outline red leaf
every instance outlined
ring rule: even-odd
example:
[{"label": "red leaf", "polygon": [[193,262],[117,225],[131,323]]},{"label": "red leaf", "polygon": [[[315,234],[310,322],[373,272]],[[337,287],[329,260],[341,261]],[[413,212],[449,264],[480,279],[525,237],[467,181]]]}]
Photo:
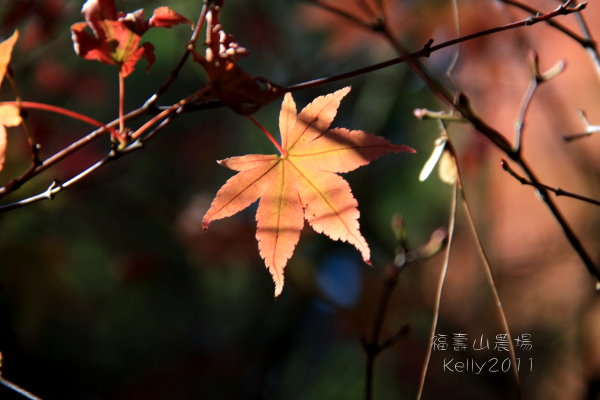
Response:
[{"label": "red leaf", "polygon": [[103,39],[103,32],[102,28],[98,26],[99,21],[106,20],[117,20],[117,13],[114,0],[87,0],[82,7],[82,15],[97,37]]},{"label": "red leaf", "polygon": [[153,14],[149,21],[149,27],[164,27],[169,28],[176,25],[181,24],[188,24],[193,26],[192,22],[187,19],[174,11],[168,7],[164,6],[158,8],[154,10]]},{"label": "red leaf", "polygon": [[[120,67],[120,73],[125,77],[131,74],[140,58],[144,57],[148,63],[148,71],[155,61],[154,48],[151,44],[147,43],[140,44],[142,35],[151,27],[170,27],[180,23],[190,23],[185,18],[166,7],[159,7],[149,22],[144,19],[144,11],[140,9],[131,13],[117,12],[113,0],[87,0],[82,9],[82,13],[86,21],[73,24],[71,28],[73,42],[76,53],[84,59],[95,60],[111,65],[116,65]],[[94,33],[93,37],[85,31],[87,25]]]},{"label": "red leaf", "polygon": [[87,60],[96,60],[108,64],[117,65],[116,61],[111,56],[112,49],[109,46],[107,41],[98,39],[98,38],[91,35],[84,31],[87,24],[86,22],[81,22],[71,25],[71,34],[75,51],[78,55]]},{"label": "red leaf", "polygon": [[295,104],[291,95],[286,93],[281,109],[279,122],[284,155],[264,155],[254,154],[229,158],[218,163],[239,172],[221,187],[203,219],[202,225],[205,230],[212,221],[230,216],[244,209],[260,198],[257,214],[257,239],[260,253],[275,282],[275,297],[281,293],[284,281],[283,271],[297,244],[305,218],[316,232],[322,233],[334,240],[340,240],[352,244],[361,254],[365,262],[369,263],[370,251],[366,241],[359,231],[359,219],[358,203],[352,194],[349,184],[337,173],[351,171],[391,152],[415,152],[410,147],[394,144],[383,138],[360,131],[351,131],[344,128],[328,129],[335,116],[341,100],[350,91],[349,87],[328,95],[318,97],[297,115]]}]

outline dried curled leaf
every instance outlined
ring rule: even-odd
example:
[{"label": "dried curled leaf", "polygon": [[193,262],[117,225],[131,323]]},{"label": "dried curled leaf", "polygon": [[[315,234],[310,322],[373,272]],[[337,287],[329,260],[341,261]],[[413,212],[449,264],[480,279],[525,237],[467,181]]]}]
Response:
[{"label": "dried curled leaf", "polygon": [[280,113],[279,122],[283,155],[253,154],[225,159],[218,163],[238,172],[221,187],[203,219],[203,228],[207,229],[212,221],[233,215],[260,199],[256,216],[259,251],[275,282],[275,297],[281,293],[284,282],[284,268],[296,247],[305,219],[316,232],[324,234],[332,239],[350,243],[360,252],[365,262],[369,263],[370,251],[366,241],[360,232],[358,204],[347,181],[337,174],[354,170],[388,153],[403,152],[415,152],[410,147],[394,144],[383,138],[357,130],[338,128],[329,129],[342,99],[351,89],[347,87],[330,94],[316,98],[298,114],[293,98],[289,93],[285,96]]},{"label": "dried curled leaf", "polygon": [[442,182],[446,183],[450,185],[454,185],[458,178],[458,172],[455,157],[449,150],[445,150],[443,153],[439,162],[438,171],[438,175]]},{"label": "dried curled leaf", "polygon": [[236,43],[233,36],[224,31],[219,20],[219,15],[223,1],[211,1],[206,17],[207,22],[206,47],[204,56],[193,50],[194,59],[206,70],[210,84],[209,98],[217,98],[238,113],[249,114],[257,111],[260,107],[273,101],[283,95],[283,88],[261,77],[254,77],[235,64],[238,59],[248,54],[248,50]]}]

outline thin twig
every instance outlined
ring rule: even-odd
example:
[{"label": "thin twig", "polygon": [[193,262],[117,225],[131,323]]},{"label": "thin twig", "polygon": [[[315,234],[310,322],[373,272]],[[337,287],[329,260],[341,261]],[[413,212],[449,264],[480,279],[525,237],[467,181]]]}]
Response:
[{"label": "thin twig", "polygon": [[516,123],[516,128],[514,143],[514,152],[520,153],[522,148],[523,134],[525,123],[525,117],[531,103],[534,94],[539,86],[538,80],[533,77],[524,95],[520,108],[518,117]]},{"label": "thin twig", "polygon": [[7,211],[22,207],[45,200],[54,199],[56,195],[74,185],[97,170],[126,154],[139,150],[143,148],[143,144],[150,140],[157,132],[167,126],[177,115],[181,114],[182,110],[186,103],[183,100],[175,105],[178,107],[173,106],[166,110],[162,116],[164,120],[144,137],[139,139],[141,132],[145,131],[151,125],[147,124],[139,129],[140,133],[135,137],[139,138],[122,149],[112,149],[107,156],[64,183],[54,180],[45,191],[36,195],[20,200],[2,205],[0,205],[0,212]]},{"label": "thin twig", "polygon": [[[317,86],[332,82],[350,78],[404,62],[412,58],[427,57],[433,52],[469,40],[503,31],[553,19],[559,13],[555,11],[551,13],[482,31],[445,42],[435,46],[431,46],[431,41],[420,50],[411,54],[334,76],[312,80],[288,86],[285,91],[290,92]],[[115,120],[105,125],[106,127],[92,132],[46,159],[38,165],[31,167],[20,176],[14,179],[0,189],[0,197],[20,188],[24,183],[86,145],[90,143],[103,134],[107,128],[114,129],[119,120]],[[188,56],[184,55],[171,74],[155,94],[148,99],[143,106],[126,114],[123,119],[127,121],[140,116],[150,111],[159,95],[165,91],[177,75],[177,72],[181,67]],[[218,102],[198,106],[188,106],[185,110],[193,110],[219,107],[224,105]],[[195,44],[199,27],[205,18],[206,10],[203,8],[191,42]],[[502,137],[498,133],[491,136]],[[575,12],[569,8],[566,12]],[[493,131],[490,127],[487,131]],[[500,145],[501,150],[505,148]]]},{"label": "thin twig", "polygon": [[[448,90],[436,79],[431,75],[424,65],[414,58],[408,58],[408,63],[411,68],[427,85],[434,94],[450,103],[460,114],[470,122],[472,126],[487,138],[510,158],[517,162],[528,178],[537,189],[542,200],[546,205],[561,228],[565,236],[584,264],[589,273],[595,278],[596,282],[600,283],[600,271],[565,218],[556,205],[545,188],[539,185],[539,181],[536,175],[519,153],[515,151],[503,135],[480,119],[473,111],[466,96],[461,93],[455,100]],[[539,17],[531,17],[530,20],[540,22],[550,18],[547,16],[556,16],[580,11],[585,7],[586,2],[574,7],[568,7],[570,2],[565,2],[552,12]],[[384,22],[382,33],[401,56],[407,56],[408,52],[403,46],[392,34],[388,26]]]},{"label": "thin twig", "polygon": [[51,112],[79,120],[95,127],[104,128],[116,135],[118,133],[101,122],[95,119],[75,111],[74,111],[50,104],[18,100],[16,101],[4,101],[0,102],[0,105],[14,105],[20,108],[41,110]]},{"label": "thin twig", "polygon": [[586,250],[578,237],[570,226],[566,219],[560,211],[555,203],[550,196],[547,188],[542,185],[536,175],[525,160],[519,158],[518,164],[528,178],[531,183],[531,185],[535,187],[542,200],[547,206],[557,222],[558,222],[565,236],[584,264],[589,273],[595,278],[597,288],[600,281],[600,272],[591,257]]},{"label": "thin twig", "polygon": [[466,119],[459,115],[456,115],[449,112],[443,111],[435,111],[424,108],[416,108],[413,112],[414,117],[421,120],[427,119],[440,121],[453,122],[468,122]]},{"label": "thin twig", "polygon": [[[405,53],[395,59],[335,76],[313,80],[289,86],[285,91],[295,91],[363,74],[402,62],[409,61],[417,57],[427,57],[433,52],[452,45],[465,41],[507,30],[530,25],[540,22],[549,20],[557,16],[580,11],[586,6],[582,4],[577,7],[560,7],[552,12],[458,38],[433,46],[431,40],[419,51],[411,54]],[[90,133],[36,165],[32,164],[22,175],[14,179],[0,189],[0,197],[16,190],[26,182],[98,138],[108,129],[113,129],[118,123],[118,119],[105,125],[105,127]],[[485,124],[459,102],[454,106],[458,110],[469,111],[470,122],[509,156],[513,158],[510,152],[510,145],[501,134]],[[184,55],[171,74],[157,92],[146,101],[144,105],[124,116],[123,121],[135,118],[147,113],[153,112],[155,102],[159,94],[165,91],[177,75],[187,56]],[[177,108],[178,112],[219,107],[224,105],[218,101],[201,105],[187,106],[183,109]],[[205,12],[204,7],[190,43],[195,43],[198,36],[199,27],[204,22]],[[445,97],[448,101],[453,102],[450,98]]]},{"label": "thin twig", "polygon": [[476,228],[473,216],[467,199],[462,180],[462,176],[460,170],[457,160],[456,153],[451,141],[449,138],[446,144],[448,150],[452,156],[456,167],[457,174],[456,174],[458,189],[461,195],[463,208],[464,208],[468,223],[476,245],[484,270],[487,282],[488,282],[500,320],[501,325],[508,338],[509,354],[510,354],[512,371],[518,388],[517,397],[521,399],[520,386],[520,380],[518,366],[516,359],[516,354],[510,329],[508,322],[493,276],[490,263]]},{"label": "thin twig", "polygon": [[584,110],[579,110],[579,115],[585,127],[585,132],[566,135],[562,137],[565,142],[569,142],[580,138],[589,136],[595,133],[600,132],[600,125],[591,125]]},{"label": "thin twig", "polygon": [[204,0],[202,8],[199,17],[189,41],[183,54],[176,65],[170,72],[157,91],[146,101],[145,106],[154,107],[159,97],[163,95],[177,78],[181,69],[182,69],[189,57],[193,48],[194,48],[199,36],[202,27],[205,21],[208,9],[207,0]]},{"label": "thin twig", "polygon": [[113,150],[104,158],[66,182],[61,184],[55,179],[51,184],[44,192],[38,194],[25,199],[2,205],[0,205],[0,212],[8,211],[26,206],[43,200],[54,199],[57,194],[71,187],[92,173],[104,166],[126,154],[139,150],[143,148],[143,144],[150,140],[156,133],[166,127],[175,117],[181,113],[181,107],[174,110],[158,125],[144,137],[133,142],[123,149],[119,150]]},{"label": "thin twig", "polygon": [[[544,22],[558,30],[569,37],[577,42],[582,46],[586,48],[596,46],[594,42],[584,38],[579,35],[562,24],[561,24],[551,19]],[[532,15],[538,15],[542,14],[542,12],[526,4],[513,0],[497,0],[508,5],[510,5],[525,11]]]},{"label": "thin twig", "polygon": [[445,280],[449,264],[451,247],[454,234],[456,215],[458,192],[458,184],[453,185],[451,204],[450,207],[450,215],[448,225],[448,236],[446,248],[437,287],[432,320],[432,324],[430,334],[427,351],[422,369],[417,396],[417,400],[421,399],[425,385],[425,381],[433,348],[433,341],[437,328],[437,324],[439,317],[439,313],[441,302],[441,298]]},{"label": "thin twig", "polygon": [[388,307],[393,293],[397,285],[399,274],[406,266],[432,257],[445,248],[447,236],[443,230],[437,229],[431,235],[427,243],[415,249],[407,249],[406,238],[402,218],[394,229],[402,231],[397,237],[399,243],[394,260],[388,266],[385,273],[384,287],[381,294],[369,338],[362,338],[361,343],[366,355],[365,382],[365,400],[372,400],[373,390],[374,368],[376,357],[383,351],[391,347],[409,334],[410,330],[410,325],[404,325],[393,335],[381,341],[381,333],[384,325]]},{"label": "thin twig", "polygon": [[[412,53],[405,52],[399,57],[366,67],[358,69],[337,75],[312,80],[290,85],[285,88],[285,92],[292,92],[323,85],[329,83],[354,77],[411,60],[425,57],[429,57],[432,53],[457,44],[489,35],[521,27],[534,25],[540,22],[546,22],[560,15],[564,15],[578,12],[586,8],[584,3],[575,8],[559,8],[546,14],[542,14],[511,23],[477,32],[450,40],[441,43],[437,45],[432,45],[434,40],[431,40],[424,45],[422,49]],[[366,27],[372,29],[371,25]],[[448,101],[452,103],[451,97]],[[360,24],[365,27],[363,23]]]},{"label": "thin twig", "polygon": [[[592,37],[586,22],[582,14],[580,13],[576,13],[576,17],[583,35],[579,35],[563,25],[552,20],[546,21],[548,25],[553,27],[577,42],[587,51],[595,67],[596,74],[600,79],[600,55],[597,46],[597,44]],[[530,6],[515,0],[498,0],[504,3],[518,8],[527,12],[533,15],[539,15],[540,11]]]},{"label": "thin twig", "polygon": [[542,83],[546,82],[558,75],[564,70],[565,64],[563,60],[558,61],[557,63],[546,72],[542,73],[539,68],[539,61],[537,53],[532,52],[530,61],[531,73],[531,80],[529,85],[522,100],[516,124],[516,130],[514,144],[514,152],[520,154],[522,150],[523,136],[526,115],[530,106],[531,102],[536,91]]},{"label": "thin twig", "polygon": [[[65,148],[59,151],[50,157],[44,160],[38,166],[31,167],[20,176],[14,179],[1,188],[0,186],[0,198],[16,190],[29,180],[62,160],[103,135],[106,131],[118,126],[118,118],[100,128],[91,132],[82,138],[72,143]],[[143,106],[125,115],[124,120],[126,121],[140,116],[147,112],[147,107]]]},{"label": "thin twig", "polygon": [[335,7],[320,0],[308,0],[308,2],[318,7],[337,15],[342,17],[362,27],[370,29],[373,27],[370,23],[364,21],[360,18],[340,8]]},{"label": "thin twig", "polygon": [[[542,183],[538,183],[538,185],[549,191],[554,193],[557,197],[560,196],[568,197],[599,206],[600,206],[600,201],[581,195],[568,191],[562,189],[558,187],[552,187]],[[511,168],[509,164],[506,160],[502,159],[501,163],[501,167],[517,180],[518,182],[522,184],[531,186],[536,187],[532,182],[521,176],[515,171]]]},{"label": "thin twig", "polygon": [[[365,400],[371,400],[373,392],[373,383],[374,363],[377,356],[382,350],[379,343],[385,317],[391,296],[397,284],[398,276],[398,268],[392,265],[393,272],[386,274],[386,278],[384,282],[384,288],[379,300],[375,318],[373,324],[373,330],[369,341],[363,340],[362,343],[366,353],[365,386]],[[398,340],[407,335],[410,329],[406,325],[401,331],[405,334],[399,336]]]},{"label": "thin twig", "polygon": [[[446,75],[449,81],[455,86],[454,80],[452,74],[458,62],[460,55],[460,45],[457,45],[451,61],[446,71]],[[461,36],[460,14],[457,0],[452,0],[451,5],[452,3],[452,11],[455,28],[457,37]]]},{"label": "thin twig", "polygon": [[27,398],[31,400],[40,400],[42,399],[34,395],[30,392],[19,386],[15,384],[1,376],[0,377],[0,384],[1,384],[21,395],[26,398]]},{"label": "thin twig", "polygon": [[36,141],[28,122],[26,116],[27,114],[22,112],[22,98],[15,79],[12,72],[9,67],[7,70],[6,76],[11,86],[16,101],[16,105],[20,111],[22,122],[22,128],[24,132],[30,149],[31,155],[31,165],[35,166],[39,165],[40,161],[39,154],[40,146]]},{"label": "thin twig", "polygon": [[566,142],[570,142],[574,140],[579,139],[593,135],[594,133],[598,133],[600,132],[600,128],[596,129],[585,132],[566,135],[565,135],[561,138]]},{"label": "thin twig", "polygon": [[584,17],[580,13],[576,13],[576,18],[580,27],[583,36],[585,40],[589,45],[583,46],[587,51],[594,64],[597,77],[600,79],[600,55],[597,48],[596,43],[591,35],[590,31]]}]

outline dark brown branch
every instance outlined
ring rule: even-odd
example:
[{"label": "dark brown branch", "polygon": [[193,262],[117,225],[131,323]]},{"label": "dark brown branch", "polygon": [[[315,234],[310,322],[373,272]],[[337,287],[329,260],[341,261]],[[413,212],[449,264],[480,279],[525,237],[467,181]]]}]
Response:
[{"label": "dark brown branch", "polygon": [[[538,183],[538,186],[542,187],[546,190],[554,193],[557,197],[562,196],[571,198],[575,199],[598,206],[600,206],[600,201],[581,195],[568,191],[562,189],[558,187],[552,187],[542,183]],[[506,160],[502,159],[501,163],[501,167],[512,176],[521,184],[526,185],[532,186],[537,188],[537,186],[527,179],[521,176],[515,171],[514,171]]]},{"label": "dark brown branch", "polygon": [[403,325],[395,334],[382,341],[380,339],[388,306],[392,296],[393,292],[397,285],[399,274],[408,264],[419,262],[433,256],[443,250],[446,243],[447,235],[443,231],[439,229],[433,232],[428,242],[424,245],[418,248],[409,250],[406,246],[404,228],[402,220],[400,219],[398,230],[403,231],[400,235],[399,244],[394,261],[389,264],[386,270],[383,290],[378,305],[375,318],[374,317],[370,338],[362,337],[361,342],[366,355],[365,384],[365,399],[370,400],[373,394],[373,387],[374,365],[377,356],[383,351],[391,347],[408,335],[410,331],[410,325]]},{"label": "dark brown branch", "polygon": [[[581,13],[577,13],[576,16],[582,32],[582,36],[579,35],[563,25],[552,20],[545,21],[551,26],[563,33],[580,44],[588,53],[594,64],[598,76],[600,79],[600,54],[598,50],[596,41],[591,36],[589,29],[585,20]],[[515,0],[498,0],[504,3],[515,7],[525,11],[533,15],[537,15],[541,12],[534,8]]]},{"label": "dark brown branch", "polygon": [[94,172],[126,154],[142,149],[144,144],[153,138],[157,132],[168,126],[174,118],[182,113],[184,106],[183,104],[178,108],[173,108],[171,113],[164,118],[157,126],[143,137],[138,139],[122,149],[114,148],[109,152],[107,156],[102,159],[64,183],[61,183],[55,179],[44,192],[38,194],[24,199],[2,205],[0,205],[0,212],[8,211],[19,208],[48,199],[52,200],[59,193],[71,187]]},{"label": "dark brown branch", "polygon": [[[518,164],[529,180],[537,189],[542,200],[546,205],[561,228],[565,236],[584,264],[589,273],[595,278],[596,282],[600,284],[600,271],[565,218],[556,205],[545,188],[541,186],[536,175],[518,151],[515,150],[504,136],[481,120],[473,111],[466,96],[460,93],[456,101],[444,86],[436,80],[418,60],[409,57],[408,63],[414,73],[418,75],[437,96],[451,104],[455,110],[471,123],[473,127],[491,141],[497,147]],[[553,16],[562,15],[581,11],[587,3],[582,3],[574,7],[569,7],[570,1],[561,5],[552,12],[538,17],[530,17],[531,23],[544,21]],[[386,24],[381,32],[401,56],[405,56],[409,54],[400,42],[395,39]]]},{"label": "dark brown branch", "polygon": [[[579,11],[585,7],[585,3],[575,7],[560,7],[552,12],[457,38],[434,46],[430,40],[422,49],[412,54],[405,52],[398,58],[349,72],[330,77],[313,80],[289,86],[285,91],[294,91],[317,86],[367,73],[406,61],[413,63],[415,58],[427,57],[433,52],[458,43],[503,31],[550,20],[556,16]],[[26,182],[95,140],[105,133],[106,128],[102,128],[92,132],[46,159],[33,164],[21,175],[0,188],[0,198],[18,189]],[[466,97],[462,96],[454,107],[463,115],[470,114],[469,121],[512,159],[510,145],[502,135],[478,119],[470,110]],[[184,55],[168,77],[155,94],[148,99],[144,105],[124,116],[125,122],[145,114],[151,114],[155,112],[155,103],[158,95],[166,91],[176,77],[188,56]],[[192,111],[224,106],[219,100],[201,104],[189,104],[177,112]],[[199,26],[203,24],[205,17],[204,7],[189,43],[193,44],[197,39]],[[448,92],[442,93],[442,97],[453,103]],[[115,127],[119,121],[115,120],[105,126],[109,128]],[[366,24],[370,29],[374,29],[374,24]],[[376,30],[383,29],[378,24]]]},{"label": "dark brown branch", "polygon": [[[425,44],[422,49],[412,53],[406,52],[399,57],[383,62],[337,75],[312,80],[291,85],[285,88],[287,92],[292,92],[358,76],[401,63],[420,58],[427,58],[434,52],[464,42],[497,33],[526,26],[530,26],[542,22],[547,22],[560,15],[565,15],[578,12],[585,8],[586,3],[583,3],[576,7],[568,8],[560,7],[553,11],[546,14],[542,14],[511,23],[477,32],[434,45],[432,40]],[[373,24],[366,24],[360,20],[360,26],[373,30]],[[376,31],[380,30],[379,26]]]},{"label": "dark brown branch", "polygon": [[[92,142],[107,132],[107,128],[112,128],[118,125],[118,119],[116,119],[105,125],[105,127],[95,130],[46,159],[36,166],[32,166],[19,177],[11,181],[4,186],[0,188],[0,198],[14,191],[20,187],[26,182],[49,168],[83,147]],[[136,118],[148,112],[148,107],[144,106],[125,115],[123,119],[126,121]]]},{"label": "dark brown branch", "polygon": [[[596,46],[594,42],[588,39],[582,37],[565,26],[551,19],[546,21],[546,23],[574,40],[584,47],[595,47]],[[513,0],[497,0],[508,5],[510,5],[525,11],[532,15],[538,15],[542,14],[542,12],[526,4]]]}]

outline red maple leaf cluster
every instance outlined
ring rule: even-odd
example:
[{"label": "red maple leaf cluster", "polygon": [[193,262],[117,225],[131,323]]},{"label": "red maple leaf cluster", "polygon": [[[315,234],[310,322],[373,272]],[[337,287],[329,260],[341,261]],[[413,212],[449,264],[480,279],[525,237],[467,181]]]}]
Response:
[{"label": "red maple leaf cluster", "polygon": [[[189,20],[167,7],[160,7],[154,10],[152,17],[148,21],[144,17],[144,10],[140,9],[127,14],[116,10],[114,0],[88,0],[82,8],[82,13],[86,21],[76,23],[71,26],[72,37],[76,53],[83,58],[89,60],[96,60],[106,64],[119,66],[121,74],[125,77],[133,72],[138,61],[142,57],[148,62],[148,70],[155,61],[154,46],[150,43],[140,43],[142,35],[150,28],[159,27],[164,27],[168,28],[180,24],[192,24]],[[93,35],[86,31],[87,26],[92,30]]]}]

